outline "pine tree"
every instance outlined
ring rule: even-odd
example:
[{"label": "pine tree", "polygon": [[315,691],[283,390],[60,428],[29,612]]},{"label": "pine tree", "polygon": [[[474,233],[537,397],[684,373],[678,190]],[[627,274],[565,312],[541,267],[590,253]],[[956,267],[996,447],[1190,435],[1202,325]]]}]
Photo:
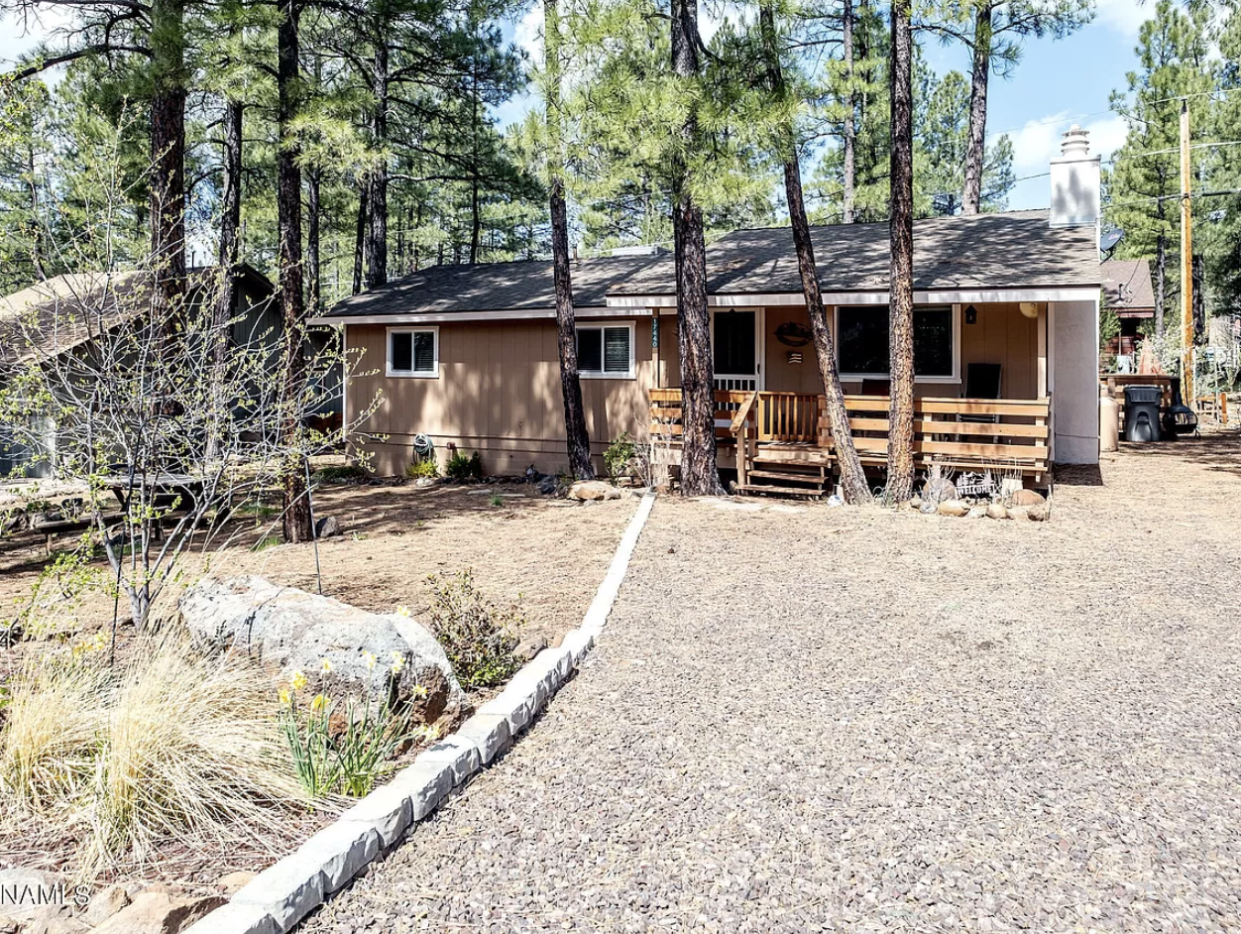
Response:
[{"label": "pine tree", "polygon": [[1002,77],[1009,77],[1019,62],[1023,41],[1030,36],[1064,38],[1094,17],[1095,0],[948,0],[929,0],[921,27],[939,35],[946,41],[959,41],[969,52],[971,65],[968,143],[965,155],[963,214],[978,214],[983,208],[983,191],[986,162],[985,138],[990,74],[993,70]]},{"label": "pine tree", "polygon": [[890,87],[892,139],[890,166],[891,191],[889,303],[890,395],[886,498],[891,502],[902,503],[912,498],[914,475],[914,449],[913,268],[913,127],[912,72],[913,45],[910,0],[893,0],[891,15],[891,48]]}]

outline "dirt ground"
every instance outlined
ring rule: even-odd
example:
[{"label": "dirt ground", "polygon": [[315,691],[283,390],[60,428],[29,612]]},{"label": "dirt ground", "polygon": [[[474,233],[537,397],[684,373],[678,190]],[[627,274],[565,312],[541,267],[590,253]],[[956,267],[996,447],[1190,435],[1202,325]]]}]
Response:
[{"label": "dirt ground", "polygon": [[1049,522],[951,518],[905,510],[660,497],[640,539],[606,629],[583,669],[550,703],[534,730],[417,829],[404,845],[305,923],[304,934],[384,932],[808,932],[1225,932],[1241,930],[1241,704],[1241,632],[1235,622],[1240,569],[1241,437],[1234,433],[1123,451],[1094,468],[1061,472]]},{"label": "dirt ground", "polygon": [[[335,516],[343,533],[318,543],[323,594],[378,613],[407,604],[416,615],[427,607],[427,576],[473,569],[476,585],[497,605],[517,604],[530,622],[525,633],[553,639],[577,625],[603,577],[615,547],[636,504],[636,499],[580,504],[539,495],[530,484],[506,483],[418,488],[409,483],[326,486],[315,498],[316,516]],[[315,550],[311,545],[273,545],[272,518],[233,520],[241,530],[236,546],[221,552],[188,554],[180,566],[182,583],[174,585],[155,612],[168,614],[182,586],[208,573],[219,578],[255,573],[278,583],[314,591],[317,587]],[[41,537],[28,533],[0,542],[0,604],[6,617],[26,598],[49,560]],[[112,619],[112,601],[98,593],[50,622],[54,631],[92,631]],[[55,541],[54,549],[71,549],[72,538]],[[101,575],[107,563],[96,562]]]}]

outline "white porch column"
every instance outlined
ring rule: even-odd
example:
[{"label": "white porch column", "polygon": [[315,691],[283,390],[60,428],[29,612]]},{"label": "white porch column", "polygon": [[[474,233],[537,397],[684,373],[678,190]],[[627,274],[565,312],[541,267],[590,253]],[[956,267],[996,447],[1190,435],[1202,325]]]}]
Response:
[{"label": "white porch column", "polygon": [[1060,464],[1098,464],[1099,458],[1098,351],[1099,333],[1098,299],[1091,301],[1049,302],[1049,389],[1052,395],[1055,461]]}]

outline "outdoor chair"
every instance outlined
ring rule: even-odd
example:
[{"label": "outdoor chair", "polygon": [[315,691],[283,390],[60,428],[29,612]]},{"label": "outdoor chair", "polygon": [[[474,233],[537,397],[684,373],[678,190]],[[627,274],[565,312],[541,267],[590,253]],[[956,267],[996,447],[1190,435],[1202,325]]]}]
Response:
[{"label": "outdoor chair", "polygon": [[[990,400],[1002,399],[1002,365],[986,363],[969,363],[966,370],[966,382],[962,398]],[[999,424],[1000,419],[998,415],[978,415],[962,414],[957,416],[958,422],[984,423]],[[994,444],[998,441],[998,437],[992,440]]]}]

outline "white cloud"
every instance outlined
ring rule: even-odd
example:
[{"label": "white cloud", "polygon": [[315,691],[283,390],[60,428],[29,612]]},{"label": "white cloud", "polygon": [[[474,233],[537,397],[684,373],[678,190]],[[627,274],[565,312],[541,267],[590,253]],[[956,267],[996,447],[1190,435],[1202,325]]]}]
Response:
[{"label": "white cloud", "polygon": [[1090,133],[1091,152],[1106,158],[1124,143],[1128,127],[1121,116],[1112,114],[1085,121],[1066,112],[1060,113],[1027,122],[1022,128],[1010,134],[1014,149],[1014,168],[1018,177],[1046,172],[1051,159],[1059,154],[1062,134],[1075,124],[1079,124]]},{"label": "white cloud", "polygon": [[1136,38],[1142,23],[1154,16],[1154,0],[1150,0],[1146,3],[1141,3],[1136,0],[1097,0],[1098,22],[1112,29],[1127,38]]},{"label": "white cloud", "polygon": [[542,62],[543,52],[544,9],[542,3],[536,2],[529,8],[517,22],[514,28],[513,42],[520,48],[526,52],[532,63],[538,64]]}]

